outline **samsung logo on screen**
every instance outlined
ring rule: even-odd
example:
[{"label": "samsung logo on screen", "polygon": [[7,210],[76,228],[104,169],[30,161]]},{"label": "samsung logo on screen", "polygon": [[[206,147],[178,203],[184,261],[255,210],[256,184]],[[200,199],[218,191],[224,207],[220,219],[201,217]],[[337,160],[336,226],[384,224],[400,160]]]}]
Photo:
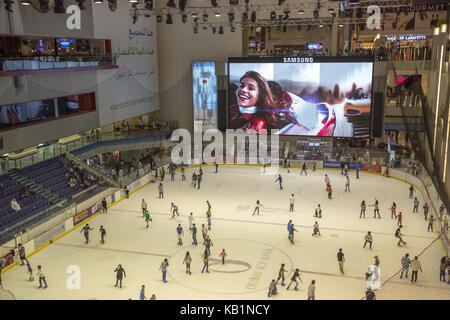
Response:
[{"label": "samsung logo on screen", "polygon": [[283,58],[283,63],[313,63],[313,57],[293,57],[291,58]]}]

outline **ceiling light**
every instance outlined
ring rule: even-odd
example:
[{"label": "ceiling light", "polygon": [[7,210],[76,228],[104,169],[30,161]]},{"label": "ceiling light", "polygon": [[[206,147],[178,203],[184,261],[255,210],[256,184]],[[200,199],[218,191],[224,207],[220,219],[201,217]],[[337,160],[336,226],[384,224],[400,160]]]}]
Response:
[{"label": "ceiling light", "polygon": [[344,25],[343,24],[339,24],[339,27],[343,27]]},{"label": "ceiling light", "polygon": [[103,2],[103,0],[94,0],[94,2],[92,3],[97,4],[102,4]]},{"label": "ceiling light", "polygon": [[218,12],[216,12],[215,15],[215,17],[219,17],[222,15]]},{"label": "ceiling light", "polygon": [[191,17],[193,18],[197,18],[199,16],[195,13],[192,13]]},{"label": "ceiling light", "polygon": [[22,0],[21,2],[21,6],[22,5],[28,6],[31,5],[30,1],[28,0]]},{"label": "ceiling light", "polygon": [[304,10],[302,9],[298,11],[298,14],[304,14]]},{"label": "ceiling light", "polygon": [[330,13],[334,12],[334,9],[333,8],[329,8],[328,11]]}]

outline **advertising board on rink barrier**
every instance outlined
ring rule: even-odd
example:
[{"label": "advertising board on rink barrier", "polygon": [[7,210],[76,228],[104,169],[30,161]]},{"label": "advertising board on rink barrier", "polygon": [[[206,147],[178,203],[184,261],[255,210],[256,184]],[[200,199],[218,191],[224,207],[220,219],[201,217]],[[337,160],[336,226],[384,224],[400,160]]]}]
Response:
[{"label": "advertising board on rink barrier", "polygon": [[381,169],[382,169],[380,165],[365,164],[364,163],[362,167],[364,172],[365,171],[376,173],[381,173]]},{"label": "advertising board on rink barrier", "polygon": [[[323,161],[323,168],[328,168],[341,169],[341,162],[337,161]],[[351,170],[357,170],[355,169],[364,170],[364,165],[360,163],[348,163],[350,171]],[[381,171],[381,166],[380,168],[380,173]]]}]

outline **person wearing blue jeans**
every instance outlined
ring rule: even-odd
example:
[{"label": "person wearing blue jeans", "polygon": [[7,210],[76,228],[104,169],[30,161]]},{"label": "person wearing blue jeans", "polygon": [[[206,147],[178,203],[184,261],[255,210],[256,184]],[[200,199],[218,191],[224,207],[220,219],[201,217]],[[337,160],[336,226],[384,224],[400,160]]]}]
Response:
[{"label": "person wearing blue jeans", "polygon": [[204,266],[202,270],[202,272],[203,274],[206,268],[206,272],[209,273],[208,267],[209,261],[209,254],[205,249],[204,255],[203,253],[203,258]]},{"label": "person wearing blue jeans", "polygon": [[160,269],[162,272],[162,279],[163,283],[167,283],[166,276],[167,271],[167,267],[169,266],[168,260],[169,259],[165,258],[160,267]]}]

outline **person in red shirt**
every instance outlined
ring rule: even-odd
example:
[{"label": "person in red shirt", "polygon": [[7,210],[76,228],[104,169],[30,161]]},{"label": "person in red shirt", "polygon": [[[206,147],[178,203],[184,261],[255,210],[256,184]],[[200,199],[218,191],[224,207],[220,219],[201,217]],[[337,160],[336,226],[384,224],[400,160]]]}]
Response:
[{"label": "person in red shirt", "polygon": [[222,263],[224,266],[225,258],[227,255],[225,251],[225,249],[223,249],[221,253],[220,252],[219,257],[223,258],[222,259]]},{"label": "person in red shirt", "polygon": [[398,225],[401,226],[402,224],[402,214],[400,211],[399,214],[397,216],[398,221]]}]

